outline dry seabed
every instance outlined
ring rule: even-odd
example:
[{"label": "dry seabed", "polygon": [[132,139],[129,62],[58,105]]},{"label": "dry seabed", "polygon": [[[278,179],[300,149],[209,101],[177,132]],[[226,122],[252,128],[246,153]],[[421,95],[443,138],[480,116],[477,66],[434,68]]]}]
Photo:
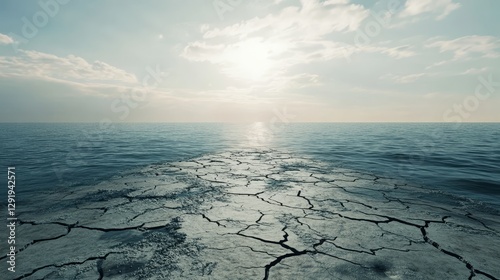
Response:
[{"label": "dry seabed", "polygon": [[[14,279],[499,279],[500,216],[498,211],[469,200],[408,185],[394,180],[332,167],[323,163],[273,150],[239,150],[204,156],[186,161],[150,166],[125,177],[112,179],[93,186],[74,188],[70,190],[40,194],[19,206],[18,212],[16,273],[6,274]],[[4,269],[6,257],[1,257]]]}]

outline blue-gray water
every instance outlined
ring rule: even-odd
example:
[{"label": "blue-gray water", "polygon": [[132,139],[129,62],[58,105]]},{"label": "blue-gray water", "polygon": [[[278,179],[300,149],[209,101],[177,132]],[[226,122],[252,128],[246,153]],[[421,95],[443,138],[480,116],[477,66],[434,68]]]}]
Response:
[{"label": "blue-gray water", "polygon": [[339,166],[389,177],[404,179],[415,184],[472,198],[477,200],[500,205],[500,124],[405,124],[401,123],[371,124],[310,123],[273,125],[266,123],[244,124],[115,124],[110,128],[96,124],[5,124],[0,124],[0,162],[6,173],[7,166],[15,166],[17,173],[17,188],[20,192],[98,183],[102,180],[149,164],[180,160],[208,153],[214,153],[225,149],[258,148],[284,149],[297,155],[306,155]]}]

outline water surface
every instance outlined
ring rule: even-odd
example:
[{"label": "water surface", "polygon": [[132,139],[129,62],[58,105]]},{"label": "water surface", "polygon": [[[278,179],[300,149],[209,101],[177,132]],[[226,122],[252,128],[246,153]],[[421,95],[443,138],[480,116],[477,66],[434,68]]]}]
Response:
[{"label": "water surface", "polygon": [[452,193],[495,204],[500,204],[500,124],[484,124],[412,123],[314,123],[280,124],[259,123],[249,124],[210,124],[204,123],[174,124],[169,123],[155,124],[115,124],[110,128],[94,124],[35,124],[31,123],[11,124],[0,124],[0,159],[2,167],[16,166],[18,191],[41,190],[97,183],[110,177],[129,172],[135,168],[156,163],[176,161],[229,149],[282,149],[298,155],[311,157],[334,165],[383,176],[402,179],[430,188]]}]

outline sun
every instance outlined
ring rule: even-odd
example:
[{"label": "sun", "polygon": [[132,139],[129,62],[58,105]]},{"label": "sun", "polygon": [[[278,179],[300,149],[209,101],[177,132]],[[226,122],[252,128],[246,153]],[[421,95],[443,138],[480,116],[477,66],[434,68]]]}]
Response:
[{"label": "sun", "polygon": [[226,70],[227,74],[232,77],[245,80],[258,81],[266,80],[274,65],[272,58],[275,52],[275,46],[257,39],[252,39],[250,40],[244,41],[234,45],[227,51],[226,56],[227,65]]}]

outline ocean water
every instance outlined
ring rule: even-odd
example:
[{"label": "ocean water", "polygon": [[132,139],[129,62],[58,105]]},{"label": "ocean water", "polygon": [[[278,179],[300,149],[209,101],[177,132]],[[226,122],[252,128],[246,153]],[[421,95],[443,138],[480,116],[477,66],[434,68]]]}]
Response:
[{"label": "ocean water", "polygon": [[[41,124],[30,123],[14,124],[2,123],[0,127],[0,162],[6,173],[7,166],[16,166],[17,189],[20,193],[93,184],[150,164],[175,161],[230,149],[274,149],[285,150],[299,156],[306,156],[337,166],[403,180],[428,188],[463,196],[500,207],[500,124],[492,123],[459,124],[443,123],[298,123],[210,124],[206,123],[118,124],[108,126],[97,124],[71,124],[67,123]],[[7,192],[0,192],[2,198]]]}]

